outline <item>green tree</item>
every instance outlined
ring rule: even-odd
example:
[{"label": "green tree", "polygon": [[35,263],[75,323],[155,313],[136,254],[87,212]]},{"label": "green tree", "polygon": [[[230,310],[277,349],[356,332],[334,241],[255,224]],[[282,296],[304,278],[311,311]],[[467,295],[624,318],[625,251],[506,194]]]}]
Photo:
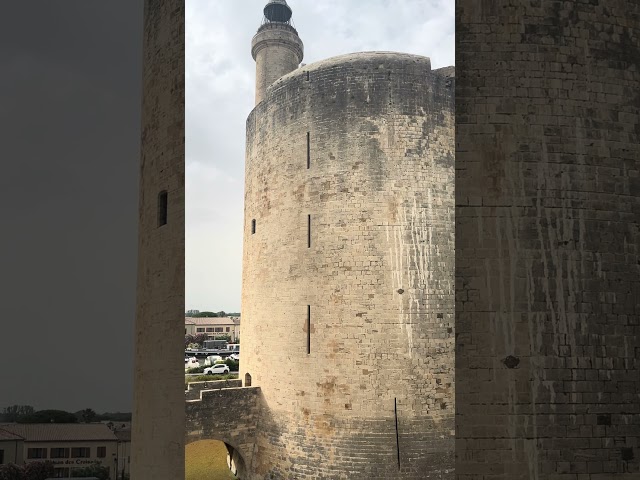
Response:
[{"label": "green tree", "polygon": [[195,343],[201,346],[202,346],[207,339],[208,338],[206,334],[202,333],[200,333],[195,336],[193,340],[193,343]]},{"label": "green tree", "polygon": [[49,478],[53,478],[54,472],[54,467],[52,462],[48,461],[42,462],[32,462],[27,464],[24,468],[26,475],[28,480],[45,480]]},{"label": "green tree", "polygon": [[95,421],[97,417],[97,415],[95,411],[89,408],[80,411],[81,418],[84,423],[91,423]]},{"label": "green tree", "polygon": [[78,419],[76,415],[69,412],[58,410],[40,410],[42,411],[37,411],[29,415],[22,416],[17,419],[17,423],[77,423]]},{"label": "green tree", "polygon": [[213,312],[205,311],[206,312],[201,312],[197,314],[194,315],[195,318],[213,318],[218,317],[218,314],[217,314]]},{"label": "green tree", "polygon": [[29,480],[26,474],[24,467],[19,466],[13,463],[8,464],[0,465],[0,480]]},{"label": "green tree", "polygon": [[129,412],[107,412],[98,415],[97,421],[109,420],[116,422],[130,422],[132,418],[132,414]]},{"label": "green tree", "polygon": [[95,464],[86,467],[72,470],[71,477],[95,477],[101,480],[109,480],[109,469],[101,465]]},{"label": "green tree", "polygon": [[32,414],[35,410],[32,406],[26,405],[12,405],[3,409],[2,413],[3,421],[8,422],[16,422],[19,417]]}]

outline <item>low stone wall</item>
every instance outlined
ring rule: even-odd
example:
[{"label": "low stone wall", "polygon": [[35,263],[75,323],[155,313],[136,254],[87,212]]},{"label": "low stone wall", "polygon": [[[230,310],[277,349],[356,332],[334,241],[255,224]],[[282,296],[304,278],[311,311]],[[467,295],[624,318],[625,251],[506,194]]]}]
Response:
[{"label": "low stone wall", "polygon": [[243,382],[239,379],[232,379],[230,380],[222,380],[198,382],[189,383],[187,388],[185,391],[185,396],[186,400],[200,400],[200,392],[204,390],[218,390],[228,388],[241,387]]}]

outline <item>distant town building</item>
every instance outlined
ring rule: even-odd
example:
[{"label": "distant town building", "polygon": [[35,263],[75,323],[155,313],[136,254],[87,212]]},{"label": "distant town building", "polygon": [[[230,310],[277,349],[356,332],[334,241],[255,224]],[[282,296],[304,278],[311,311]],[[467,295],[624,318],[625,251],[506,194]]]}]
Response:
[{"label": "distant town building", "polygon": [[185,335],[189,334],[193,335],[206,334],[208,339],[212,339],[227,335],[231,338],[231,342],[236,342],[240,336],[240,317],[185,317]]},{"label": "distant town building", "polygon": [[[69,478],[74,470],[95,464],[109,468],[110,479],[122,478],[123,472],[129,475],[130,429],[113,432],[105,423],[85,424],[17,424],[0,424],[0,464],[13,463],[20,465],[40,461],[49,461],[54,464],[55,478]],[[115,475],[118,468],[118,476]]]},{"label": "distant town building", "polygon": [[23,464],[24,438],[21,436],[6,430],[0,428],[0,464],[5,464],[12,463],[20,465]]}]

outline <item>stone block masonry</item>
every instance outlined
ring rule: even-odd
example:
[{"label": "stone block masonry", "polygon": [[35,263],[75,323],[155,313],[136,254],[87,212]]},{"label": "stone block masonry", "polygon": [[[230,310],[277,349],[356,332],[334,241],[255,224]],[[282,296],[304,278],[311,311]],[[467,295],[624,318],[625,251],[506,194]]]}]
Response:
[{"label": "stone block masonry", "polygon": [[195,382],[189,383],[187,388],[185,391],[185,396],[186,400],[195,400],[200,399],[200,392],[206,390],[216,390],[235,387],[242,387],[242,381],[238,379],[233,379],[229,380],[223,380],[199,382]]},{"label": "stone block masonry", "polygon": [[138,272],[135,332],[135,376],[132,427],[131,477],[135,479],[173,480],[184,477],[184,397],[182,392],[184,385],[182,365],[184,352],[183,330],[184,314],[184,38],[184,0],[145,0],[144,4],[143,91],[140,178]]},{"label": "stone block masonry", "polygon": [[456,93],[456,476],[458,480],[607,480],[640,478],[640,122],[640,4],[636,1],[608,0],[546,1],[501,0],[483,1],[462,0],[456,3],[456,66],[458,73]]},{"label": "stone block masonry", "polygon": [[256,105],[262,101],[268,87],[280,77],[295,70],[303,59],[303,45],[294,28],[290,25],[278,23],[267,23],[261,27],[252,40],[252,55],[256,63]]},{"label": "stone block masonry", "polygon": [[247,120],[247,143],[243,277],[243,354],[240,377],[251,374],[252,384],[260,387],[263,401],[249,478],[453,479],[454,447],[453,215],[454,211],[453,70],[431,71],[429,58],[403,54],[374,52],[342,56],[300,68],[274,82]]},{"label": "stone block masonry", "polygon": [[225,443],[233,462],[239,478],[246,478],[247,467],[252,465],[256,431],[260,416],[260,389],[256,387],[225,387],[220,384],[216,390],[199,390],[199,398],[186,401],[186,444],[194,441],[215,439]]}]

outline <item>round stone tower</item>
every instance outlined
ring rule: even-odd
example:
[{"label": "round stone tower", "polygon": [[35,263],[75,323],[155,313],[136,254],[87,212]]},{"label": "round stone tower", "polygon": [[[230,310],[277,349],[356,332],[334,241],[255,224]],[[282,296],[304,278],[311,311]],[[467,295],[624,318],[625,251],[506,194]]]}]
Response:
[{"label": "round stone tower", "polygon": [[295,70],[270,85],[247,120],[245,219],[242,308],[243,320],[241,376],[246,384],[261,387],[262,414],[247,478],[283,478],[453,479],[454,351],[453,313],[454,195],[453,77],[431,69],[428,57],[376,52],[340,56]]},{"label": "round stone tower", "polygon": [[135,375],[131,457],[131,478],[143,479],[172,480],[184,477],[184,443],[185,413],[183,388],[184,378],[181,366],[184,352],[183,334],[184,302],[184,172],[184,2],[176,0],[144,0],[144,13],[142,132],[140,174],[139,230],[137,301],[135,328]]},{"label": "round stone tower", "polygon": [[256,63],[256,104],[261,102],[269,85],[279,78],[297,68],[303,58],[303,44],[295,29],[291,24],[292,11],[285,0],[271,0],[264,9],[264,16],[263,23],[252,40],[252,55]]}]

